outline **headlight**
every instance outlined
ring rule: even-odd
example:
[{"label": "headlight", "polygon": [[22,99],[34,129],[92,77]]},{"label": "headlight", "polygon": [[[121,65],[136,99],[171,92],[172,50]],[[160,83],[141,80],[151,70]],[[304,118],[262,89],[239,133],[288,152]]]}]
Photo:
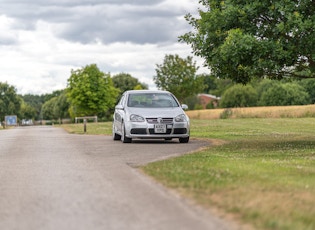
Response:
[{"label": "headlight", "polygon": [[175,120],[177,122],[186,122],[187,120],[185,115],[183,114],[181,114],[177,116],[176,115]]},{"label": "headlight", "polygon": [[130,116],[130,121],[135,122],[144,122],[145,120],[143,117],[138,115],[133,114],[131,115]]}]

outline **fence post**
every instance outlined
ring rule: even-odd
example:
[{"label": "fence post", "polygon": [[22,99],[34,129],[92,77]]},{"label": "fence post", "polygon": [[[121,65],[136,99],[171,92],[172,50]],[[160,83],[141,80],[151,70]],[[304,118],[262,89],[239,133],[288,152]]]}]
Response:
[{"label": "fence post", "polygon": [[87,129],[86,125],[87,127],[87,119],[85,117],[84,122],[84,133],[86,133]]}]

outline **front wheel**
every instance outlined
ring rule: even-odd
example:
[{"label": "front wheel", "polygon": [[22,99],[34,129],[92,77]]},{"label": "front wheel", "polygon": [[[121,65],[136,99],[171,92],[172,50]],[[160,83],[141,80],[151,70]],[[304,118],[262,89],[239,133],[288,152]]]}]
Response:
[{"label": "front wheel", "polygon": [[188,143],[189,141],[189,136],[184,138],[179,138],[179,142],[182,143]]},{"label": "front wheel", "polygon": [[120,135],[115,132],[115,128],[113,123],[112,134],[113,140],[117,141],[115,140],[121,140],[121,135]]},{"label": "front wheel", "polygon": [[131,143],[132,139],[127,137],[126,138],[125,131],[125,126],[123,122],[122,126],[122,130],[121,141],[124,143]]}]

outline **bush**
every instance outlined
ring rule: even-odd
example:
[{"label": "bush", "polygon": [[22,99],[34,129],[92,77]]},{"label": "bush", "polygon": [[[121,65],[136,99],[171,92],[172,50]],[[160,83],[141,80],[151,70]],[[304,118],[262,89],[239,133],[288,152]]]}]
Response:
[{"label": "bush", "polygon": [[310,99],[310,103],[313,104],[315,103],[315,79],[304,79],[299,82],[302,87],[303,85],[303,87],[305,90],[309,95]]},{"label": "bush", "polygon": [[210,102],[206,105],[206,109],[214,109],[216,107],[213,102],[212,100],[211,102]]},{"label": "bush", "polygon": [[220,119],[227,119],[231,117],[233,112],[232,111],[231,109],[225,109],[220,115]]},{"label": "bush", "polygon": [[246,85],[236,84],[225,91],[225,92],[222,96],[221,102],[220,103],[220,107],[226,108],[241,107],[247,107],[256,106],[257,104],[258,98],[256,90],[251,86],[250,85]]},{"label": "bush", "polygon": [[311,100],[309,95],[304,88],[296,83],[287,83],[283,84],[279,83],[273,85],[264,92],[262,94],[260,100],[260,105],[269,106],[276,106],[297,105],[304,105],[309,104]]}]

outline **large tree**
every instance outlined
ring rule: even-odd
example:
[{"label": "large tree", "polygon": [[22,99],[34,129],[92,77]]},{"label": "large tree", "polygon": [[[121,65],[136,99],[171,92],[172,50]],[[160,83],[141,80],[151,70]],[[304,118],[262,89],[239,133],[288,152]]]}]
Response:
[{"label": "large tree", "polygon": [[[26,105],[28,105],[34,109],[35,109],[35,114],[36,112],[34,119],[38,120],[42,119],[41,114],[42,105],[45,103],[45,97],[44,95],[40,95],[24,94],[26,95],[21,95]],[[22,116],[22,118],[30,119],[30,117],[26,116]],[[22,109],[23,111],[23,107],[22,105]]]},{"label": "large tree", "polygon": [[192,58],[193,57],[182,58],[177,55],[165,55],[164,59],[163,64],[157,64],[156,72],[156,76],[154,76],[154,81],[156,85],[159,89],[166,90],[171,92],[182,102],[187,97],[194,95],[203,91],[203,78],[196,75],[198,68]]},{"label": "large tree", "polygon": [[59,99],[56,97],[54,97],[50,99],[43,104],[41,112],[41,115],[44,120],[51,120],[58,119],[58,117],[56,117],[54,113],[54,109],[56,104],[57,99]]},{"label": "large tree", "polygon": [[1,83],[0,81],[0,121],[3,121],[5,116],[8,115],[17,115],[19,116],[22,100],[17,94],[15,87],[10,85],[7,83]]},{"label": "large tree", "polygon": [[60,119],[69,118],[69,109],[70,105],[67,99],[66,92],[66,90],[60,90],[57,94],[54,92],[50,95],[57,95],[53,97],[48,97],[46,98],[51,98],[43,104],[41,112],[42,118],[48,120],[55,120]]},{"label": "large tree", "polygon": [[19,114],[21,119],[30,119],[32,120],[36,118],[37,114],[37,112],[35,108],[28,104],[21,98],[21,106]]},{"label": "large tree", "polygon": [[56,103],[54,109],[54,116],[58,118],[59,119],[69,118],[69,109],[70,105],[67,99],[66,90],[63,90],[61,94],[57,97]]},{"label": "large tree", "polygon": [[147,85],[144,83],[138,82],[140,81],[136,78],[127,73],[120,73],[118,74],[113,76],[112,79],[113,83],[116,88],[120,89],[120,92],[123,93],[124,91],[138,89],[148,89],[148,85]]},{"label": "large tree", "polygon": [[315,77],[315,5],[313,0],[254,0],[250,1],[244,0],[201,0],[200,2],[204,5],[205,10],[199,10],[200,17],[196,18],[189,14],[185,17],[192,26],[194,30],[180,37],[180,40],[186,42],[192,46],[194,54],[204,58],[206,63],[209,67],[215,76],[229,78],[240,83],[247,83],[254,77],[268,77],[274,79],[280,79],[289,76],[308,78],[309,77]]},{"label": "large tree", "polygon": [[70,114],[72,117],[79,116],[97,115],[104,112],[113,107],[116,101],[118,91],[113,85],[112,80],[109,74],[105,74],[99,70],[96,64],[91,64],[77,70],[72,70],[70,78],[68,80],[67,91],[67,95],[71,105]]}]

